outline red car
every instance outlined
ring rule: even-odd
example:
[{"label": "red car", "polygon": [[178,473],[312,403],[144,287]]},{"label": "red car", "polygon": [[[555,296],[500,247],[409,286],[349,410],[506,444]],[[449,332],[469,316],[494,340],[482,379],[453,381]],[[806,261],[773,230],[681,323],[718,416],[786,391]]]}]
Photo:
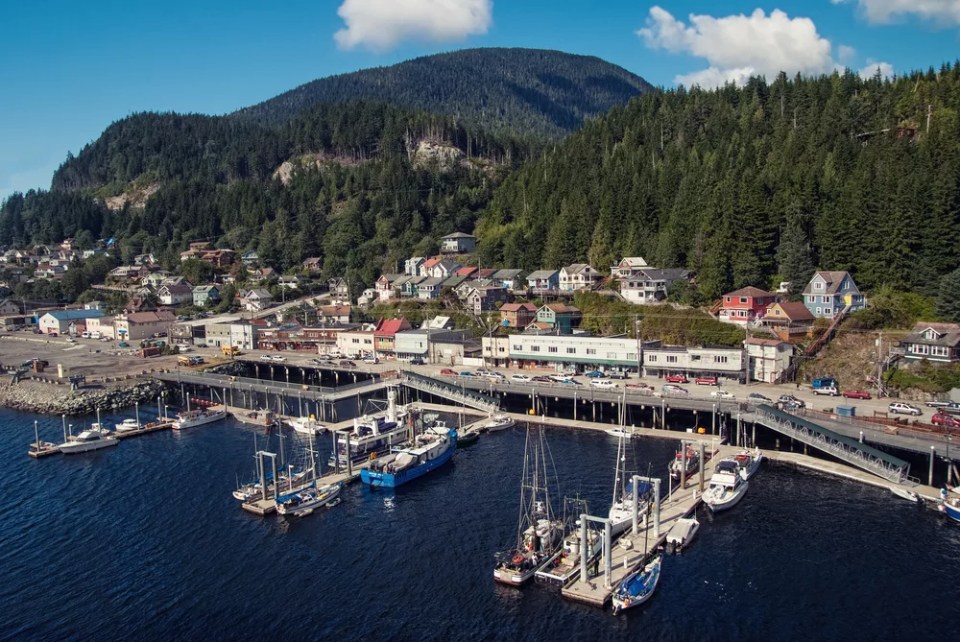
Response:
[{"label": "red car", "polygon": [[931,423],[934,425],[940,425],[951,428],[960,428],[960,421],[955,416],[941,412],[937,412],[931,419]]},{"label": "red car", "polygon": [[667,375],[665,378],[666,382],[671,383],[680,383],[685,384],[690,383],[684,374],[674,374],[672,375]]},{"label": "red car", "polygon": [[841,393],[843,397],[847,398],[868,400],[872,398],[869,392],[857,390],[846,390]]},{"label": "red car", "polygon": [[718,385],[717,377],[711,376],[705,376],[701,377],[697,377],[694,382],[698,385],[710,385],[714,386]]},{"label": "red car", "polygon": [[454,376],[458,375],[456,374],[458,373],[453,370],[448,368],[445,368],[440,370],[440,375]]}]

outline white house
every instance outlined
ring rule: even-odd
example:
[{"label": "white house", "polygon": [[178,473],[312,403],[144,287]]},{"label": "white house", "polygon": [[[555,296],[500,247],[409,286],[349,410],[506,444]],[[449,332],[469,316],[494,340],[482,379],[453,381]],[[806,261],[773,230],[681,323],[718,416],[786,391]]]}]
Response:
[{"label": "white house", "polygon": [[621,279],[625,279],[633,277],[641,270],[650,267],[642,257],[625,257],[616,265],[611,267],[611,275],[616,278]]},{"label": "white house", "polygon": [[193,303],[193,288],[188,284],[171,284],[161,286],[157,291],[158,299],[162,305],[170,306],[189,305]]},{"label": "white house", "polygon": [[270,306],[273,300],[273,297],[268,290],[261,288],[253,289],[246,292],[241,299],[241,305],[245,311],[261,311]]},{"label": "white house", "polygon": [[559,279],[559,289],[562,291],[574,291],[582,289],[590,289],[601,280],[602,275],[588,264],[572,264],[561,269]]},{"label": "white house", "polygon": [[751,380],[769,383],[774,383],[781,374],[789,367],[794,350],[794,345],[778,339],[772,339],[752,337],[745,341],[745,346],[749,362],[749,370]]},{"label": "white house", "polygon": [[628,302],[636,304],[648,304],[660,302],[666,299],[669,289],[674,282],[688,279],[688,271],[681,269],[670,269],[642,268],[635,271],[632,275],[620,278],[620,294]]}]

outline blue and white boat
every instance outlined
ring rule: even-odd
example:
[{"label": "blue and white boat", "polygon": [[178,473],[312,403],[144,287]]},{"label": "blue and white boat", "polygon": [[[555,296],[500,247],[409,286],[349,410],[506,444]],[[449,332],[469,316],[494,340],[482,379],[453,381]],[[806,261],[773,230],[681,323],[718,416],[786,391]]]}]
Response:
[{"label": "blue and white boat", "polygon": [[960,522],[960,499],[952,497],[949,497],[945,491],[941,491],[941,501],[938,502],[940,511],[953,521]]},{"label": "blue and white boat", "polygon": [[644,603],[652,597],[659,580],[663,555],[657,554],[654,558],[624,578],[612,595],[613,611],[617,615],[620,611],[634,607]]},{"label": "blue and white boat", "polygon": [[423,433],[416,436],[412,444],[394,448],[390,454],[377,460],[368,468],[361,470],[361,479],[363,483],[376,487],[394,488],[419,477],[443,465],[451,459],[456,449],[458,435],[456,430],[448,428],[441,423],[426,429]]}]

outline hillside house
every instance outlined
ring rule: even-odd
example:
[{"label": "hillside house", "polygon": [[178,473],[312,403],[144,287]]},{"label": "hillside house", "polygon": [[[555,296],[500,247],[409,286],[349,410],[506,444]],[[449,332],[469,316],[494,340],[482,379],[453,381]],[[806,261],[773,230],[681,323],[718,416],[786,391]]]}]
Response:
[{"label": "hillside house", "polygon": [[630,279],[639,275],[640,270],[651,268],[642,257],[625,257],[616,265],[611,267],[611,276],[618,279]]},{"label": "hillside house", "polygon": [[913,362],[924,360],[937,363],[955,363],[960,360],[960,324],[919,322],[913,328],[910,334],[901,341],[905,360]]},{"label": "hillside house", "polygon": [[342,300],[349,301],[350,297],[350,288],[349,283],[345,278],[339,277],[334,277],[328,280],[328,290],[332,298]]},{"label": "hillside house", "polygon": [[439,296],[443,279],[439,277],[430,277],[425,279],[417,285],[417,289],[416,298],[423,300],[429,300],[437,298]]},{"label": "hillside house", "polygon": [[567,334],[571,332],[573,328],[578,327],[582,318],[582,313],[578,308],[559,303],[552,303],[544,305],[537,310],[534,321],[542,329],[547,328],[556,330],[562,333]]},{"label": "hillside house", "polygon": [[475,249],[477,240],[475,236],[460,232],[456,232],[451,234],[441,237],[441,246],[440,251],[444,254],[462,254],[471,252]]},{"label": "hillside house", "polygon": [[390,274],[382,274],[376,281],[374,285],[377,301],[386,302],[399,295],[394,288],[394,283],[403,276],[407,277],[410,275]]},{"label": "hillside house", "polygon": [[528,291],[532,294],[537,294],[547,292],[556,292],[559,288],[559,273],[555,270],[539,270],[530,273],[527,277],[527,285]]},{"label": "hillside house", "polygon": [[460,264],[455,261],[448,259],[443,259],[434,265],[428,270],[427,276],[439,279],[442,281],[454,275],[457,270],[461,267]]},{"label": "hillside house", "polygon": [[176,306],[189,305],[193,304],[193,288],[187,283],[175,284],[162,285],[157,291],[157,296],[160,303],[166,306]]},{"label": "hillside house", "polygon": [[426,261],[425,257],[412,257],[405,260],[404,265],[404,274],[411,276],[419,275],[420,266]]},{"label": "hillside house", "polygon": [[501,319],[500,324],[501,326],[521,329],[526,327],[535,319],[538,308],[534,305],[529,303],[505,303],[500,308]]},{"label": "hillside house", "polygon": [[[671,268],[660,269],[647,267],[648,268],[637,268],[631,271],[630,276],[620,277],[620,294],[626,301],[636,304],[651,304],[666,300],[671,286],[677,281],[690,279],[687,269]],[[621,274],[631,270],[618,267]]]},{"label": "hillside house", "polygon": [[466,308],[475,315],[479,316],[484,312],[495,310],[498,303],[506,303],[508,296],[506,289],[500,286],[487,285],[485,286],[471,287],[463,299]]},{"label": "hillside house", "polygon": [[717,318],[722,322],[745,326],[759,321],[766,313],[768,306],[779,301],[779,295],[751,286],[749,286],[723,295],[722,300],[722,307]]},{"label": "hillside house", "polygon": [[831,319],[845,310],[852,312],[864,309],[866,304],[866,299],[860,292],[851,275],[846,271],[817,271],[803,291],[803,301],[808,310],[816,317]]},{"label": "hillside house", "polygon": [[573,264],[564,267],[560,270],[559,279],[559,289],[562,291],[571,292],[583,289],[591,289],[602,279],[602,275],[588,264]]},{"label": "hillside house", "polygon": [[352,308],[350,305],[329,305],[318,308],[317,313],[319,321],[322,325],[344,325],[350,323],[350,319]]},{"label": "hillside house", "polygon": [[305,271],[312,274],[318,273],[322,270],[323,264],[323,259],[319,257],[309,257],[302,262],[302,266]]},{"label": "hillside house", "polygon": [[193,305],[200,307],[205,307],[215,305],[220,301],[220,289],[215,285],[201,285],[193,288],[192,294],[193,300]]},{"label": "hillside house", "polygon": [[806,334],[812,325],[814,317],[802,302],[781,301],[769,305],[762,319],[762,324],[775,330],[779,336]]},{"label": "hillside house", "polygon": [[257,288],[249,290],[241,296],[240,304],[244,310],[256,312],[261,311],[269,307],[273,301],[273,297],[268,290],[261,288]]},{"label": "hillside house", "polygon": [[498,270],[491,277],[494,282],[504,287],[510,291],[515,291],[524,289],[526,285],[526,273],[520,269],[507,268]]}]

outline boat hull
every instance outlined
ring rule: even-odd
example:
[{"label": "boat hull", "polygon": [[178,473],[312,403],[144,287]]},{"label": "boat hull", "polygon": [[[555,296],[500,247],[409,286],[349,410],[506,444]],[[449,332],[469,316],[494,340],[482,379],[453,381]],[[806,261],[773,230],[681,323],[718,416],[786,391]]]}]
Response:
[{"label": "boat hull", "polygon": [[338,484],[331,487],[318,489],[315,498],[301,502],[295,505],[291,505],[280,502],[277,503],[277,513],[283,516],[293,516],[300,517],[308,515],[322,507],[331,505],[338,499],[342,485]]},{"label": "boat hull", "polygon": [[362,469],[360,474],[362,482],[373,487],[395,488],[420,477],[445,464],[452,458],[457,446],[457,438],[452,435],[450,446],[434,459],[396,473],[391,473]]},{"label": "boat hull", "polygon": [[722,498],[714,499],[706,495],[704,497],[704,504],[714,513],[720,512],[731,509],[738,504],[746,493],[748,486],[748,482],[744,480],[738,488],[728,495],[725,494]]},{"label": "boat hull", "polygon": [[183,420],[178,419],[173,422],[172,428],[175,430],[181,430],[211,423],[225,419],[228,414],[223,411],[216,411],[207,413],[203,415]]},{"label": "boat hull", "polygon": [[106,437],[95,441],[77,442],[67,442],[59,446],[60,452],[67,454],[75,454],[94,451],[111,447],[118,445],[119,441],[115,438],[111,437]]},{"label": "boat hull", "polygon": [[956,522],[960,523],[960,506],[955,506],[949,503],[943,503],[943,510],[946,516],[952,520]]},{"label": "boat hull", "polygon": [[650,563],[641,570],[636,571],[625,578],[612,596],[613,611],[616,615],[621,611],[636,607],[646,602],[653,596],[659,581],[662,557],[658,557],[654,562]]}]

